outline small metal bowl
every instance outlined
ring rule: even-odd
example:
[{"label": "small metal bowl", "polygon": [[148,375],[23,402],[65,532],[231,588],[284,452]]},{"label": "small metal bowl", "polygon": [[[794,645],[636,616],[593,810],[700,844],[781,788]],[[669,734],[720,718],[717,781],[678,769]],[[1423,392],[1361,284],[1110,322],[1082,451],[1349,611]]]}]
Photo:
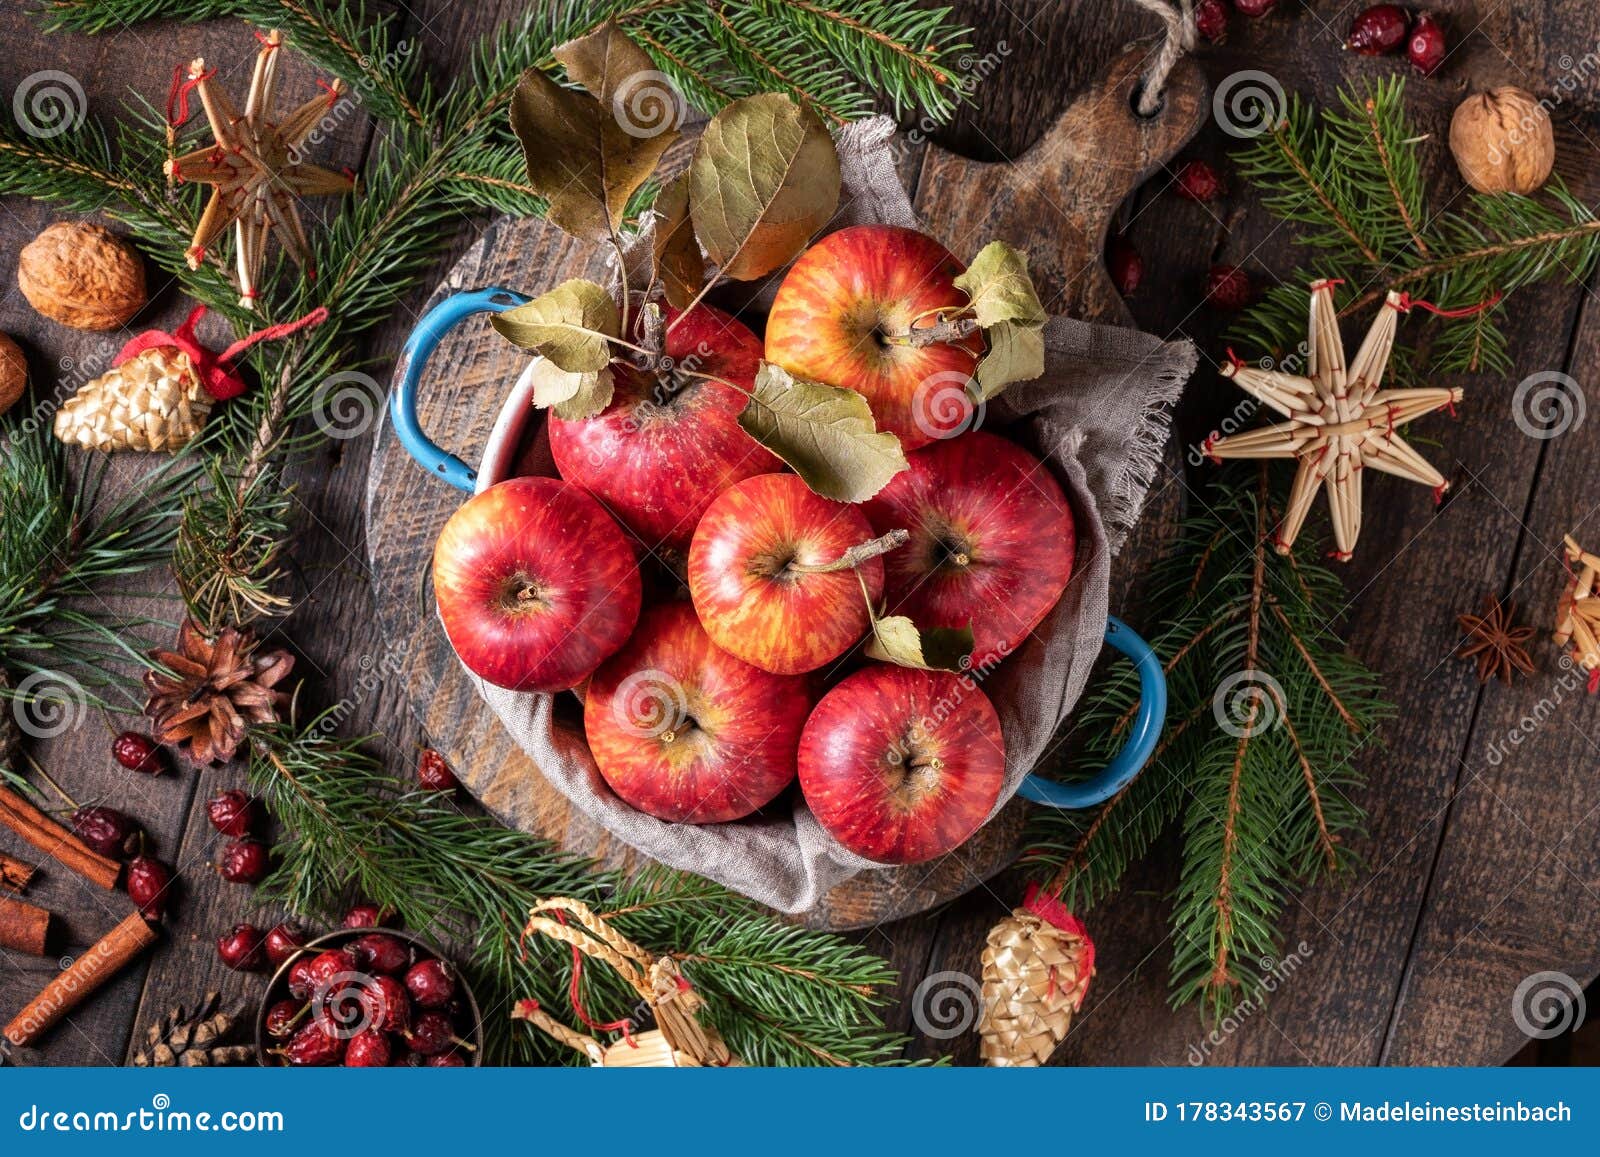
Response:
[{"label": "small metal bowl", "polygon": [[[255,1036],[259,1063],[264,1067],[283,1067],[280,1061],[269,1054],[268,1049],[280,1045],[268,1037],[265,1026],[266,1015],[274,1004],[288,996],[288,973],[296,961],[329,949],[336,949],[370,933],[390,935],[408,944],[421,956],[439,958],[453,965],[453,961],[433,944],[409,932],[386,927],[365,927],[352,929],[338,929],[313,939],[284,961],[273,974],[261,1001],[256,1017]],[[467,1067],[481,1067],[483,1054],[483,1035],[482,1014],[473,992],[460,971],[456,969],[457,988],[465,1000],[471,1019],[470,1032],[463,1037],[476,1047],[464,1053]]]}]

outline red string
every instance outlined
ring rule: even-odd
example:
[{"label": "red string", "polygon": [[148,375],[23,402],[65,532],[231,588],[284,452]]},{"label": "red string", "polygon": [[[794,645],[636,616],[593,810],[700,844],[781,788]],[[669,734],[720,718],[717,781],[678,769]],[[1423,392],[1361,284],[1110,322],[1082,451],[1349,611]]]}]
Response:
[{"label": "red string", "polygon": [[1245,363],[1239,358],[1231,347],[1227,347],[1225,354],[1226,358],[1231,367],[1235,370],[1243,368]]},{"label": "red string", "polygon": [[1327,552],[1326,557],[1342,562],[1349,561],[1353,556],[1352,552],[1336,550],[1331,550]]},{"label": "red string", "polygon": [[226,362],[234,360],[238,356],[260,342],[289,336],[301,330],[314,327],[323,323],[329,315],[327,307],[319,307],[295,321],[276,324],[255,332],[235,342],[219,355],[219,360]]},{"label": "red string", "polygon": [[1203,456],[1213,464],[1219,464],[1221,460],[1214,455],[1213,450],[1215,443],[1219,440],[1219,436],[1217,432],[1213,432],[1204,439],[1201,447]]},{"label": "red string", "polygon": [[253,34],[266,51],[270,51],[275,50],[281,46],[281,42],[274,42],[270,40],[267,35],[253,29]]},{"label": "red string", "polygon": [[339,92],[330,83],[319,78],[315,79],[315,85],[328,93],[328,107],[331,109],[336,104],[339,97]]},{"label": "red string", "polygon": [[1445,494],[1448,489],[1448,483],[1444,483],[1434,488],[1432,492],[1434,503],[1436,507],[1442,504]]},{"label": "red string", "polygon": [[1600,688],[1600,668],[1596,668],[1590,672],[1587,684],[1587,690],[1589,694],[1594,695]]},{"label": "red string", "polygon": [[1452,309],[1445,309],[1423,300],[1415,300],[1405,293],[1401,293],[1398,308],[1403,312],[1407,312],[1413,308],[1419,308],[1437,316],[1447,318],[1462,318],[1472,316],[1492,308],[1502,299],[1503,294],[1496,289],[1490,297],[1474,305]]},{"label": "red string", "polygon": [[[590,1018],[582,1006],[580,994],[580,985],[583,962],[583,954],[576,944],[571,946],[573,959],[573,968],[569,991],[569,999],[575,1014],[583,1024],[593,1032],[609,1032],[620,1031],[630,1047],[638,1047],[631,1037],[632,1021],[626,1018],[611,1022],[599,1023]],[[563,912],[556,910],[554,914],[559,923],[566,925],[567,921]]]},{"label": "red string", "polygon": [[189,118],[188,94],[202,82],[214,76],[216,71],[214,68],[192,78],[184,79],[184,65],[175,66],[173,82],[169,94],[166,107],[166,118],[169,125],[175,128],[181,127]]}]

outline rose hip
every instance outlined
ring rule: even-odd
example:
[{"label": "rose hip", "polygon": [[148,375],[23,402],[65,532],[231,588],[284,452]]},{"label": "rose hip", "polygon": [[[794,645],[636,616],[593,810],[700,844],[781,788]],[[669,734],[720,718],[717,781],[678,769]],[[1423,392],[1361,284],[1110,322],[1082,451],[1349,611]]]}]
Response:
[{"label": "rose hip", "polygon": [[394,936],[382,933],[370,933],[353,941],[348,948],[358,965],[371,971],[390,974],[397,973],[405,969],[410,959],[410,953],[405,943]]},{"label": "rose hip", "polygon": [[306,943],[306,933],[300,926],[287,922],[280,922],[268,931],[265,943],[265,950],[270,961],[275,967],[280,966]]},{"label": "rose hip", "polygon": [[1242,14],[1251,18],[1259,18],[1268,14],[1276,7],[1278,0],[1234,0],[1234,7]]},{"label": "rose hip", "polygon": [[123,859],[136,853],[140,842],[140,829],[138,824],[125,814],[111,807],[93,806],[76,809],[71,816],[71,826],[75,834],[96,853],[118,859]]},{"label": "rose hip", "polygon": [[1219,174],[1209,163],[1198,159],[1193,159],[1184,163],[1179,169],[1176,176],[1175,189],[1178,194],[1188,200],[1199,202],[1209,202],[1217,200],[1225,194],[1225,186]]},{"label": "rose hip", "polygon": [[1350,32],[1343,47],[1360,55],[1374,56],[1384,55],[1398,48],[1406,40],[1408,21],[1405,10],[1396,4],[1382,3],[1368,7],[1357,14],[1352,23]]},{"label": "rose hip", "polygon": [[393,911],[385,907],[369,904],[360,904],[349,909],[343,920],[343,927],[349,929],[375,927],[383,926],[388,923]]},{"label": "rose hip", "polygon": [[255,884],[266,875],[269,865],[269,854],[265,845],[256,840],[242,839],[233,841],[224,850],[219,869],[223,878],[232,883]]},{"label": "rose hip", "polygon": [[439,1012],[427,1012],[417,1017],[411,1031],[404,1034],[412,1050],[426,1057],[432,1057],[443,1053],[459,1042],[449,1019]]},{"label": "rose hip", "polygon": [[444,961],[437,959],[428,959],[415,964],[405,975],[405,987],[417,1005],[425,1009],[438,1009],[447,1006],[455,995],[456,983],[452,970]]},{"label": "rose hip", "polygon": [[1423,76],[1431,76],[1443,62],[1447,54],[1447,44],[1442,24],[1429,13],[1420,13],[1414,22],[1407,40],[1407,55],[1410,62]]},{"label": "rose hip", "polygon": [[167,865],[152,857],[141,855],[129,861],[125,876],[125,887],[130,898],[139,908],[144,917],[149,920],[160,919],[166,912],[174,891],[172,887],[173,873]]},{"label": "rose hip", "polygon": [[265,1030],[270,1037],[281,1040],[291,1036],[304,1011],[304,1006],[292,999],[283,999],[272,1005],[265,1018]]},{"label": "rose hip", "polygon": [[324,988],[336,977],[343,973],[358,971],[358,967],[352,955],[344,949],[329,949],[311,958],[305,970],[305,976],[311,987],[312,994]]},{"label": "rose hip", "polygon": [[245,837],[258,827],[263,816],[259,803],[245,792],[237,789],[232,789],[221,793],[207,802],[208,819],[214,828],[221,833],[236,839]]},{"label": "rose hip", "polygon": [[287,978],[287,985],[291,996],[302,1001],[310,998],[316,987],[310,974],[313,957],[300,957],[290,968]]},{"label": "rose hip", "polygon": [[418,769],[418,781],[421,787],[428,790],[443,792],[452,792],[459,788],[459,780],[441,754],[431,748],[423,749]]},{"label": "rose hip", "polygon": [[264,947],[264,934],[255,926],[248,924],[239,924],[217,941],[217,949],[222,962],[229,968],[236,971],[251,971],[261,969],[266,962]]},{"label": "rose hip", "polygon": [[406,990],[393,976],[376,976],[361,988],[360,997],[363,1013],[369,1028],[381,1031],[405,1034],[411,1026],[411,1009]]},{"label": "rose hip", "polygon": [[425,1067],[465,1067],[466,1063],[458,1052],[452,1051],[446,1053],[426,1057],[424,1063]]},{"label": "rose hip", "polygon": [[1252,288],[1248,275],[1236,266],[1224,264],[1218,264],[1211,267],[1206,279],[1205,298],[1212,305],[1223,310],[1240,310],[1248,306],[1252,293]]},{"label": "rose hip", "polygon": [[385,1067],[389,1065],[392,1051],[389,1039],[379,1031],[367,1030],[353,1036],[349,1041],[345,1052],[344,1063],[345,1067]]},{"label": "rose hip", "polygon": [[1194,9],[1196,28],[1200,35],[1213,42],[1220,41],[1226,34],[1229,18],[1228,0],[1199,0]]},{"label": "rose hip", "polygon": [[336,1064],[343,1058],[346,1042],[326,1032],[314,1022],[307,1024],[296,1033],[286,1048],[274,1051],[283,1056],[288,1064],[296,1066],[326,1066]]},{"label": "rose hip", "polygon": [[161,775],[168,766],[163,750],[149,736],[131,731],[122,733],[114,740],[112,748],[113,759],[126,769],[150,775]]},{"label": "rose hip", "polygon": [[1119,236],[1113,238],[1108,246],[1107,261],[1108,272],[1119,293],[1125,297],[1133,296],[1143,279],[1143,265],[1141,256],[1125,238]]}]

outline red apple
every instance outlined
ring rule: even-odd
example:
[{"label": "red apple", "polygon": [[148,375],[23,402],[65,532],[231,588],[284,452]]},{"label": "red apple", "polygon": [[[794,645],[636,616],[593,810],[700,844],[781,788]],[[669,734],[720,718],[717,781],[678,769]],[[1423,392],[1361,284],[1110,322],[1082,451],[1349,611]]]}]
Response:
[{"label": "red apple", "polygon": [[792,267],[777,292],[766,329],[766,357],[795,375],[856,390],[865,396],[880,427],[897,435],[908,450],[949,434],[948,415],[943,413],[954,388],[964,388],[984,347],[976,334],[956,344],[935,343],[919,348],[893,341],[931,322],[935,309],[962,310],[969,297],[952,283],[963,271],[959,262],[937,241],[912,229],[883,225],[861,225],[834,232],[810,248]]},{"label": "red apple", "polygon": [[434,584],[439,613],[452,646],[469,669],[492,684],[512,689],[551,692],[574,686],[623,645],[638,619],[642,587],[635,556],[623,531],[597,501],[577,485],[546,477],[522,477],[499,483],[469,500],[450,518],[439,537],[434,556]]},{"label": "red apple", "polygon": [[884,568],[881,557],[870,558],[855,571],[810,572],[802,568],[832,564],[848,549],[875,537],[859,508],[817,495],[795,474],[769,474],[745,480],[725,490],[707,509],[694,535],[689,552],[688,579],[695,609],[714,643],[739,658],[775,674],[796,674],[814,670],[843,654],[865,634],[870,623],[861,578],[874,602],[882,596]]},{"label": "red apple", "polygon": [[997,801],[1006,775],[1004,741],[995,709],[970,676],[874,664],[849,676],[821,699],[805,724],[799,747],[799,778],[806,802],[822,827],[849,850],[878,863],[905,864],[923,862],[955,849],[984,823]]},{"label": "red apple", "polygon": [[584,718],[588,744],[604,779],[622,800],[651,815],[670,822],[713,823],[743,818],[766,805],[794,780],[796,747],[810,705],[803,677],[771,674],[744,662],[714,645],[687,602],[661,604],[646,611],[629,643],[595,672],[587,691]]},{"label": "red apple", "polygon": [[[762,341],[738,320],[702,304],[667,333],[664,353],[675,362],[672,370],[651,373],[614,364],[614,396],[608,408],[587,420],[565,421],[551,413],[548,424],[551,450],[561,476],[589,488],[650,550],[663,545],[686,547],[703,512],[717,494],[734,482],[781,468],[781,462],[744,432],[736,420],[747,399],[739,390],[682,372],[708,374],[751,389],[762,352]],[[669,328],[678,320],[679,312],[668,307],[664,316]]]},{"label": "red apple", "polygon": [[1062,489],[1045,465],[1015,442],[985,431],[974,431],[908,455],[909,468],[897,475],[863,508],[878,532],[901,526],[911,532],[909,542],[886,557],[888,611],[907,616],[921,627],[972,627],[974,635],[973,667],[984,671],[1015,650],[1058,602],[1068,582],[1074,558],[1075,537],[1073,513]]}]

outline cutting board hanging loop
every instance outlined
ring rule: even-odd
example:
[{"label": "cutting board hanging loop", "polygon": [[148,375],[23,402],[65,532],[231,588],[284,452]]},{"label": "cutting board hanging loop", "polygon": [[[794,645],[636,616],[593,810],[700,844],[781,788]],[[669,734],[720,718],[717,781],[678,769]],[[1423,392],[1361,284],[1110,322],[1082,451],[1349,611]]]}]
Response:
[{"label": "cutting board hanging loop", "polygon": [[1136,6],[1156,14],[1164,23],[1166,28],[1164,41],[1149,66],[1143,73],[1135,90],[1134,108],[1141,117],[1151,118],[1162,110],[1167,79],[1180,58],[1195,47],[1196,40],[1196,24],[1193,9],[1193,0],[1181,0],[1176,4],[1163,0],[1133,0]]}]

